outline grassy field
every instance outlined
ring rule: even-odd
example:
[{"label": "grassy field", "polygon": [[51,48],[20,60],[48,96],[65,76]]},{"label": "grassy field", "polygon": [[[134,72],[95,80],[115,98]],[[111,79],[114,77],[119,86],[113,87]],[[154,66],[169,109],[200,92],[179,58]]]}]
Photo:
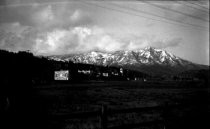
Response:
[{"label": "grassy field", "polygon": [[[209,91],[207,87],[203,86],[203,82],[176,82],[172,81],[158,82],[125,81],[117,82],[108,82],[90,82],[78,84],[56,84],[48,85],[37,88],[38,94],[42,97],[45,104],[47,108],[46,109],[49,114],[61,114],[78,112],[95,111],[100,110],[102,105],[107,105],[109,109],[121,109],[139,107],[146,107],[164,105],[162,104],[168,103],[169,105],[174,104],[184,104],[189,103],[189,105],[185,107],[178,109],[174,109],[170,111],[169,123],[172,125],[178,121],[183,122],[182,118],[183,119],[193,118],[193,120],[197,118],[202,119],[209,113],[209,100],[206,98],[209,98]],[[110,127],[127,123],[133,123],[144,122],[150,120],[156,120],[163,119],[160,112],[150,111],[152,112],[138,113],[131,113],[115,115],[111,115],[108,120]],[[62,126],[59,128],[70,129],[91,129],[100,128],[99,122],[99,118],[95,118],[81,119],[67,119],[62,122]],[[164,128],[164,126],[160,126],[152,127],[143,127],[146,128]],[[173,126],[174,128],[177,126]]]}]

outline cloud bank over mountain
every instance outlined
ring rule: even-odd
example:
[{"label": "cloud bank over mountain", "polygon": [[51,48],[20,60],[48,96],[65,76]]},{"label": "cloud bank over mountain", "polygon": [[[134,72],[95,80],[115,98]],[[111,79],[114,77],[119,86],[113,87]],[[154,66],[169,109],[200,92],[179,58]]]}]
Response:
[{"label": "cloud bank over mountain", "polygon": [[162,39],[156,39],[153,37],[147,35],[143,35],[138,37],[133,36],[133,37],[128,36],[130,40],[124,40],[109,34],[104,31],[103,29],[96,26],[90,27],[80,27],[82,26],[74,27],[70,27],[67,29],[57,28],[50,31],[45,32],[41,32],[28,26],[23,26],[18,23],[14,23],[6,26],[8,32],[1,32],[2,37],[1,42],[1,48],[12,50],[30,50],[38,54],[50,55],[55,54],[61,54],[78,53],[85,52],[93,50],[111,51],[124,50],[132,50],[140,48],[143,48],[147,46],[153,46],[159,48],[164,48],[177,46],[181,42],[181,38],[176,38],[168,40]]},{"label": "cloud bank over mountain", "polygon": [[[194,28],[184,28],[180,26],[175,26],[164,22],[160,22],[142,17],[138,17],[120,12],[109,10],[95,6],[95,4],[107,7],[112,7],[111,2],[96,2],[92,1],[90,5],[83,2],[72,1],[72,2],[67,1],[57,2],[56,0],[52,2],[48,1],[42,2],[32,1],[26,2],[5,0],[5,1],[1,3],[0,12],[0,48],[13,51],[29,50],[36,54],[51,55],[61,54],[78,53],[96,50],[104,51],[131,50],[140,49],[149,46],[162,49],[166,49],[175,54],[184,58],[197,62],[208,63],[208,33]],[[193,19],[172,13],[152,7],[146,4],[129,2],[125,4],[115,2],[115,4],[132,7],[138,9],[140,8],[145,11],[157,13],[158,15],[167,16],[171,18],[208,26],[207,24]],[[169,4],[168,6],[174,9],[179,9],[204,18],[209,17],[201,11],[186,10],[185,6],[181,4]],[[197,55],[194,54],[194,51],[198,51]]]}]

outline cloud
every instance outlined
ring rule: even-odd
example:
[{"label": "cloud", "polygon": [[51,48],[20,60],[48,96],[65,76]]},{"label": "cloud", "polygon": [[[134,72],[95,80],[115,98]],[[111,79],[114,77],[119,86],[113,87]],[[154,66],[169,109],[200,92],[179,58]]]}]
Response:
[{"label": "cloud", "polygon": [[90,28],[86,27],[82,27],[78,26],[80,27],[75,27],[67,29],[68,30],[60,29],[55,29],[54,31],[41,34],[40,34],[36,40],[36,44],[34,50],[36,53],[41,54],[61,54],[74,53],[85,52],[93,50],[112,51],[123,49],[123,42],[119,41],[113,37],[106,33],[105,33],[103,29],[95,26]]},{"label": "cloud", "polygon": [[9,23],[19,22],[21,25],[34,27],[43,31],[60,27],[61,28],[68,28],[69,26],[74,27],[74,26],[89,25],[93,25],[95,21],[93,19],[92,14],[91,14],[83,8],[79,6],[76,2],[70,2],[68,3],[57,3],[59,4],[47,3],[43,4],[35,3],[27,5],[6,7],[7,8],[0,8],[0,24]]},{"label": "cloud", "polygon": [[45,24],[49,25],[53,23],[52,22],[56,19],[55,18],[54,14],[52,10],[52,6],[51,5],[47,5],[49,6],[43,8],[40,10],[36,12],[32,15],[32,21],[39,26],[42,26],[44,24],[45,26]]},{"label": "cloud", "polygon": [[77,27],[71,27],[67,29],[56,29],[52,31],[44,33],[39,34],[37,39],[36,40],[36,44],[33,50],[35,52],[38,54],[51,55],[61,54],[78,53],[86,52],[94,50],[98,50],[110,52],[120,50],[131,50],[140,49],[148,46],[152,46],[157,48],[161,48],[176,47],[181,43],[182,39],[180,38],[161,39],[155,38],[158,36],[144,34],[140,36],[135,36],[131,35],[124,38],[117,37],[113,35],[107,33],[101,28],[96,26],[90,27],[79,26]]},{"label": "cloud", "polygon": [[55,28],[51,30],[45,31],[41,31],[33,27],[25,26],[21,25],[18,21],[17,22],[4,24],[0,26],[0,48],[10,50],[16,51],[23,50],[30,50],[36,54],[51,55],[62,54],[77,53],[86,52],[94,50],[108,51],[109,52],[120,50],[131,50],[140,49],[148,46],[152,46],[158,48],[176,47],[181,43],[182,39],[177,37],[165,39],[166,38],[156,38],[160,36],[153,35],[143,34],[139,36],[130,35],[120,36],[115,35],[111,33],[107,33],[104,29],[97,26],[93,26],[89,27],[83,26],[70,27],[66,29],[62,28]]},{"label": "cloud", "polygon": [[161,39],[151,42],[151,46],[153,46],[157,48],[163,48],[176,47],[181,43],[182,39],[183,38],[173,38],[171,39]]},{"label": "cloud", "polygon": [[2,6],[6,5],[6,0],[1,0],[0,2],[0,6]]},{"label": "cloud", "polygon": [[81,18],[81,11],[80,10],[76,10],[70,17],[70,18],[72,21],[76,21]]},{"label": "cloud", "polygon": [[[110,51],[123,50],[129,50],[140,49],[148,46],[152,46],[158,48],[165,48],[170,49],[173,53],[188,59],[201,61],[205,59],[199,57],[208,57],[208,53],[203,54],[208,46],[209,36],[205,30],[203,31],[189,25],[181,26],[182,23],[172,24],[156,21],[147,19],[115,11],[106,9],[76,1],[60,0],[61,1],[53,0],[4,0],[0,2],[0,49],[5,49],[14,51],[25,50],[30,50],[37,54],[43,54],[47,55],[56,54],[63,54],[83,52],[94,50]],[[141,8],[145,11],[149,12],[181,22],[203,26],[208,28],[207,22],[194,18],[170,11],[154,7],[147,4],[137,4],[134,2],[126,2],[124,6],[128,6],[134,8]],[[190,8],[184,4],[177,4],[177,2],[169,2],[155,2],[155,4],[179,11],[204,19],[208,19],[208,13],[206,13],[197,9]],[[91,3],[101,6],[108,6],[110,3],[92,2]],[[201,5],[207,7],[209,0]],[[193,53],[198,50],[200,54]]]},{"label": "cloud", "polygon": [[21,25],[17,22],[13,23],[8,23],[0,26],[0,48],[3,49],[15,51],[26,50],[30,50],[32,49],[34,44],[35,44],[34,40],[36,37],[36,33],[38,32],[34,29],[28,26],[23,26]]},{"label": "cloud", "polygon": [[152,35],[145,34],[144,34],[137,36],[133,35],[126,37],[128,39],[124,39],[125,41],[129,43],[130,44],[125,47],[127,47],[126,49],[132,50],[144,48],[148,46],[152,46],[153,47],[162,49],[172,47],[170,48],[179,46],[182,42],[182,38],[178,37],[172,37],[168,38],[164,37],[159,37],[161,36],[150,34]]},{"label": "cloud", "polygon": [[[196,25],[200,25],[202,26],[204,22],[208,21],[208,12],[204,12],[206,11],[200,8],[199,10],[199,6],[194,8],[194,6],[192,4],[184,2],[177,2],[179,3],[167,4],[169,5],[162,4],[163,8],[166,8],[166,11],[164,11],[164,16],[168,18],[181,23],[188,23]],[[209,5],[207,3],[203,5],[205,6]],[[198,0],[197,2],[199,3]],[[190,8],[191,7],[193,8]]]}]

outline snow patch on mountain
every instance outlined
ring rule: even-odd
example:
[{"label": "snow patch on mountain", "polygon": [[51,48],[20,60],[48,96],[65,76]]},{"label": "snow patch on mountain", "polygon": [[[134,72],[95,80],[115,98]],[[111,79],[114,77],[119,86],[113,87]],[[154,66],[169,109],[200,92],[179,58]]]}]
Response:
[{"label": "snow patch on mountain", "polygon": [[81,63],[90,64],[103,65],[105,66],[110,65],[108,66],[115,65],[122,65],[120,66],[127,65],[151,65],[155,64],[162,65],[175,66],[180,65],[184,66],[188,64],[192,64],[191,62],[184,60],[164,50],[158,49],[151,47],[147,47],[144,49],[128,51],[117,51],[110,53],[94,51],[86,53],[80,54],[71,55],[59,56],[50,56],[49,58],[59,61],[71,61],[75,63]]}]

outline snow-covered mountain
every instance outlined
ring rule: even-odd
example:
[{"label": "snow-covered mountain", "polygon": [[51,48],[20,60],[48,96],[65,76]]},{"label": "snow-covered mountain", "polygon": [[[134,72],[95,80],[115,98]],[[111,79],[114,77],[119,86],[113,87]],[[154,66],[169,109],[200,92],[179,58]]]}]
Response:
[{"label": "snow-covered mountain", "polygon": [[150,47],[146,47],[145,49],[129,51],[118,51],[111,53],[100,52],[94,51],[88,53],[78,54],[66,55],[62,55],[50,56],[50,58],[59,61],[71,61],[75,63],[95,64],[98,65],[104,65],[104,66],[116,64],[119,65],[134,65],[139,64],[152,65],[154,64],[167,65],[173,66],[178,65],[185,65],[192,64],[191,62],[187,61],[175,56],[174,55],[163,50],[157,49]]},{"label": "snow-covered mountain", "polygon": [[94,51],[86,53],[80,54],[61,55],[51,56],[49,58],[59,61],[71,61],[75,63],[80,63],[91,64],[107,66],[116,66],[125,67],[130,69],[134,69],[140,71],[148,73],[152,73],[155,71],[160,72],[158,73],[164,72],[171,73],[172,71],[175,72],[181,72],[185,70],[202,68],[202,66],[200,65],[195,64],[191,62],[178,57],[164,50],[158,49],[151,47],[147,47],[145,48],[140,50],[124,51],[118,51],[110,53]]}]

